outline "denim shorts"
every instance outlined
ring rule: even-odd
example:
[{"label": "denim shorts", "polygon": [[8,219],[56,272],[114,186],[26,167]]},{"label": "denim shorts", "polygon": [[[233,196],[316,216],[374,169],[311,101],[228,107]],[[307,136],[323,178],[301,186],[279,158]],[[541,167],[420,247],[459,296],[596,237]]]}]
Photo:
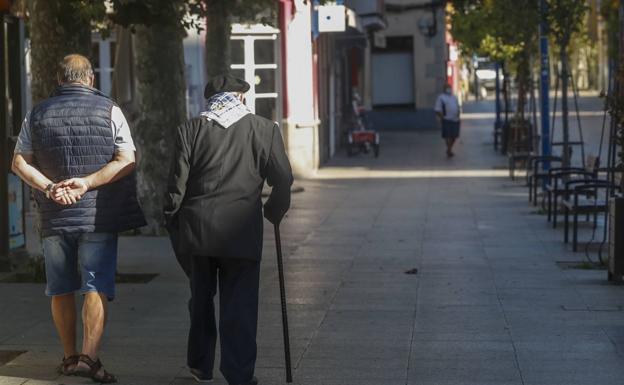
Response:
[{"label": "denim shorts", "polygon": [[47,284],[46,289],[46,295],[53,296],[73,293],[78,291],[82,294],[89,292],[97,292],[105,294],[109,300],[113,300],[115,295],[115,283],[118,237],[117,233],[80,233],[70,234],[55,235],[43,238],[43,251],[45,262]]},{"label": "denim shorts", "polygon": [[442,137],[445,138],[456,138],[459,136],[460,126],[460,122],[458,121],[452,121],[444,119],[442,122]]}]

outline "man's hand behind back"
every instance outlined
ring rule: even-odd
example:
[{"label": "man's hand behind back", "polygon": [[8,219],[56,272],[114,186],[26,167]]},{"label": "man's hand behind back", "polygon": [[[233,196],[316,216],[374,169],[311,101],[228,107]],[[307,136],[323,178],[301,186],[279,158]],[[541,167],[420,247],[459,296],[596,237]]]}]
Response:
[{"label": "man's hand behind back", "polygon": [[75,203],[82,198],[83,195],[88,191],[89,187],[85,180],[82,178],[73,178],[61,182],[55,185],[51,197],[56,203],[63,205],[70,205]]}]

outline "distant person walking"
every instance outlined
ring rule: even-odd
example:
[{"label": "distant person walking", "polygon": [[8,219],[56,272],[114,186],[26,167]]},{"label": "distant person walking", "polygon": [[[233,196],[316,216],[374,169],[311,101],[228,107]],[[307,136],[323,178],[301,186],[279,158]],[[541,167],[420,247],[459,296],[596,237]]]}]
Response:
[{"label": "distant person walking", "polygon": [[448,157],[454,157],[453,147],[459,135],[460,127],[460,115],[461,113],[458,98],[454,95],[453,95],[451,86],[447,84],[444,88],[444,92],[437,97],[434,109],[441,121],[442,135],[446,143],[447,149],[446,153]]},{"label": "distant person walking", "polygon": [[219,287],[219,330],[221,353],[220,370],[230,385],[254,385],[258,383],[254,375],[257,350],[256,343],[260,265],[263,240],[263,226],[261,193],[266,179],[272,191],[264,206],[264,217],[274,224],[279,223],[290,206],[290,190],[293,178],[279,127],[276,123],[252,114],[243,102],[245,93],[251,88],[247,82],[228,75],[220,75],[213,78],[205,88],[206,110],[198,117],[190,120],[178,128],[174,157],[168,184],[164,212],[176,256],[191,279],[190,326],[187,363],[193,377],[199,382],[210,382],[213,377],[217,331],[215,318],[214,297]]},{"label": "distant person walking", "polygon": [[[33,188],[41,221],[40,225],[46,274],[46,294],[52,297],[52,315],[64,349],[64,357],[58,371],[63,374],[88,377],[99,383],[114,383],[117,379],[103,368],[98,356],[107,315],[107,302],[115,298],[115,282],[118,233],[145,225],[145,219],[136,199],[135,149],[127,122],[121,111],[112,100],[93,87],[94,77],[92,67],[87,58],[75,54],[66,56],[59,65],[57,75],[59,85],[49,98],[41,102],[30,111],[23,123],[12,162],[12,170]],[[75,292],[80,292],[84,297],[82,316],[84,332],[81,354],[76,348],[76,315]]]}]

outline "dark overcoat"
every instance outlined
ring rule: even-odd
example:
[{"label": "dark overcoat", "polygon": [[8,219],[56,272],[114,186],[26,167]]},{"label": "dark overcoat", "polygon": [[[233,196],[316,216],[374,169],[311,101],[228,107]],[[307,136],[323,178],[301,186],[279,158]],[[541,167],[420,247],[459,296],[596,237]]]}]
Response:
[{"label": "dark overcoat", "polygon": [[263,239],[263,219],[261,195],[265,180],[273,189],[264,206],[265,216],[272,218],[281,218],[290,207],[290,188],[293,182],[291,167],[285,151],[283,140],[277,124],[256,115],[248,114],[232,125],[226,128],[204,117],[193,118],[177,129],[174,157],[166,192],[164,212],[174,249],[183,267],[188,271],[187,258],[192,255],[199,256],[225,258],[261,259]]}]

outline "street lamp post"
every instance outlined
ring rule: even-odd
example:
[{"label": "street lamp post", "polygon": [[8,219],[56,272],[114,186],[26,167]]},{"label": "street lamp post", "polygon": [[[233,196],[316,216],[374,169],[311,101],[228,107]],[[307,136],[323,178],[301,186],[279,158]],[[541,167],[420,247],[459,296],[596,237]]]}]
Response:
[{"label": "street lamp post", "polygon": [[496,117],[494,127],[495,132],[494,133],[494,146],[495,150],[498,150],[498,142],[501,126],[501,106],[500,93],[501,89],[500,84],[500,63],[496,61],[495,66],[496,77],[495,84],[495,105]]},{"label": "street lamp post", "polygon": [[[548,10],[548,5],[546,0],[540,0],[540,12],[541,20],[539,29],[540,45],[540,60],[541,66],[540,71],[541,123],[542,156],[551,156],[550,128],[549,125],[549,92],[550,72],[548,46],[548,25],[546,17]],[[550,166],[550,162],[545,162],[544,167],[547,171]]]}]

